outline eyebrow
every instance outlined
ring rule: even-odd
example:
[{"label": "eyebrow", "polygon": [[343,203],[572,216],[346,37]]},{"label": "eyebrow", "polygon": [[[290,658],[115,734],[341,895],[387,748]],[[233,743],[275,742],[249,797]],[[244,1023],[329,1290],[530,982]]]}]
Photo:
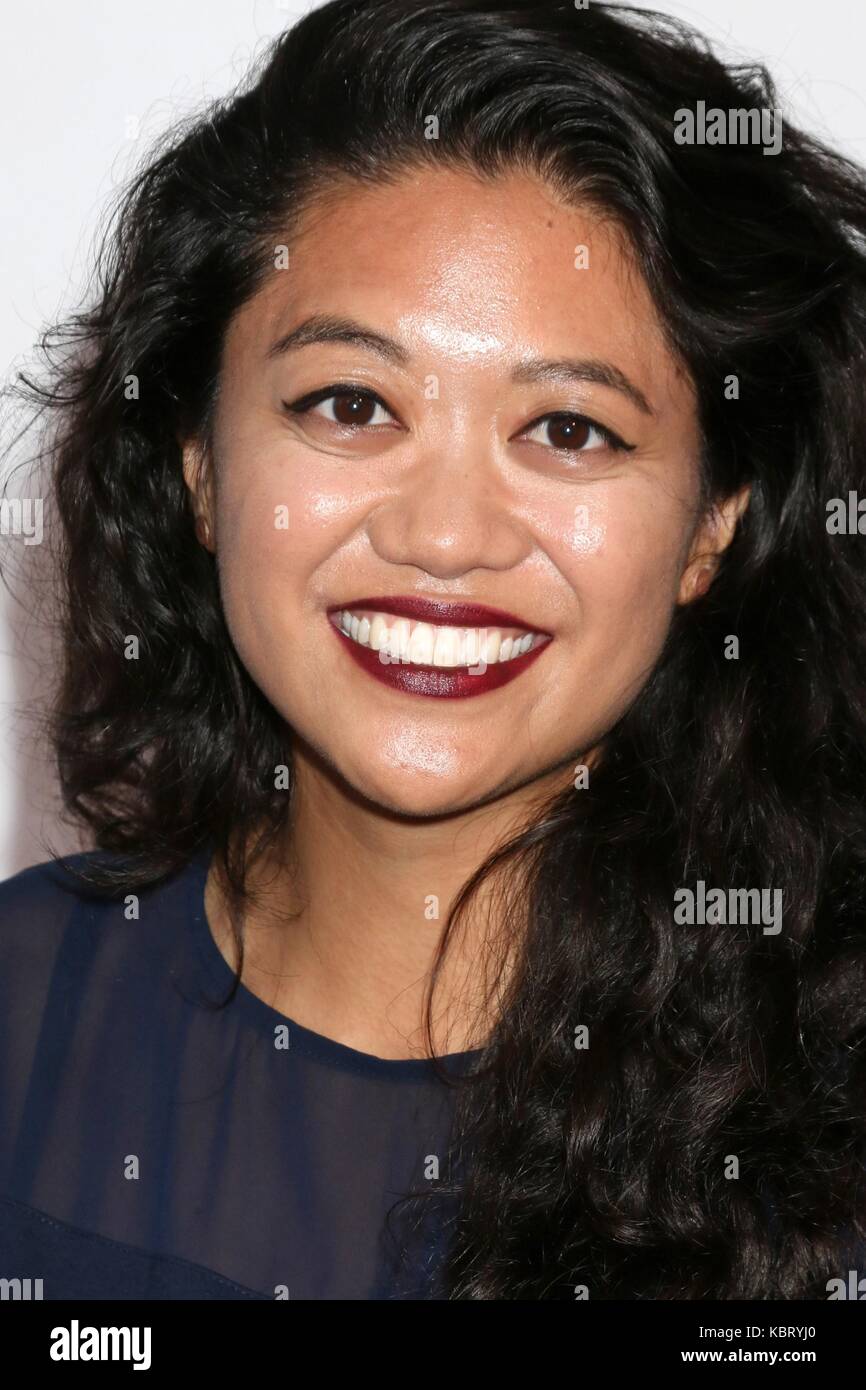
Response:
[{"label": "eyebrow", "polygon": [[[394,339],[378,332],[352,319],[325,314],[314,314],[272,344],[265,355],[268,361],[311,344],[338,343],[360,347],[372,352],[393,365],[407,365],[411,355]],[[624,394],[643,413],[653,417],[655,413],[643,392],[617,367],[601,360],[563,358],[551,359],[531,357],[517,364],[510,378],[516,384],[584,382],[605,386]]]}]

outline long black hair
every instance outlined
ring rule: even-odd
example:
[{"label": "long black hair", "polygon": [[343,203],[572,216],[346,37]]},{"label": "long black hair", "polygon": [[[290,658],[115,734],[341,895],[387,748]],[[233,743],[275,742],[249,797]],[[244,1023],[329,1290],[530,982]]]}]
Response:
[{"label": "long black hair", "polygon": [[[510,884],[500,896],[502,939],[517,965],[492,983],[496,1016],[477,1066],[458,1092],[452,1184],[431,1195],[454,1198],[444,1287],[451,1298],[620,1298],[822,1298],[865,1236],[866,1094],[866,576],[863,538],[827,530],[827,503],[866,486],[866,183],[861,169],[786,122],[778,154],[755,144],[677,143],[677,110],[777,108],[771,78],[761,65],[728,66],[687,26],[655,13],[561,0],[330,0],[276,39],[239,89],[169,135],[126,188],[98,252],[93,302],[43,336],[52,371],[22,388],[57,420],[50,445],[55,501],[62,523],[64,673],[52,726],[65,804],[113,859],[92,866],[106,887],[143,888],[176,871],[207,843],[216,844],[237,906],[252,862],[284,830],[289,798],[273,785],[273,767],[291,761],[290,733],[236,656],[220,607],[216,562],[196,541],[178,440],[209,433],[227,322],[267,278],[299,212],[343,178],[381,184],[412,168],[447,165],[490,177],[516,167],[540,173],[562,197],[600,205],[626,230],[675,352],[697,388],[706,504],[751,483],[750,502],[707,594],[676,611],[661,658],[628,711],[606,735],[588,786],[563,791],[467,883],[444,929],[430,991],[465,904],[485,878]],[[701,880],[711,886],[782,890],[785,922],[777,934],[750,923],[677,923],[674,893]],[[124,638],[140,635],[140,660],[125,660]]]}]

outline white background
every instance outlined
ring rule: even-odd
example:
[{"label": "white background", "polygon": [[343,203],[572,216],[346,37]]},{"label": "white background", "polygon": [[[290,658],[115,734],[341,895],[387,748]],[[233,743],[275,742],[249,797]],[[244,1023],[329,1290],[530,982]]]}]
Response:
[{"label": "white background", "polygon": [[[313,5],[297,0],[110,0],[26,0],[4,6],[0,50],[0,125],[2,129],[0,191],[0,369],[4,376],[32,361],[32,349],[44,324],[78,305],[100,218],[112,193],[142,157],[149,142],[178,117],[231,90],[270,39]],[[851,0],[707,0],[694,4],[656,0],[656,8],[690,21],[720,44],[725,55],[764,61],[776,79],[783,111],[861,163],[866,163],[866,98],[863,72],[866,7]],[[51,753],[30,712],[45,700],[53,669],[45,626],[25,619],[4,590],[0,590],[0,879],[48,856],[48,846],[65,852],[87,844],[59,819]],[[2,423],[4,450],[8,450],[13,424],[7,416]]]}]

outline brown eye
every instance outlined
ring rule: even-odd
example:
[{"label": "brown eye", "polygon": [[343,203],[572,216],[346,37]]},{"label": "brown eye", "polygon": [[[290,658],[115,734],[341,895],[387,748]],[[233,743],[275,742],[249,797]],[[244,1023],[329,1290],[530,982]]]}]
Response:
[{"label": "brown eye", "polygon": [[[352,429],[384,424],[395,418],[375,393],[349,387],[338,388],[333,385],[322,389],[292,403],[284,402],[284,409],[299,416],[316,414],[343,428]],[[376,419],[377,410],[382,412],[381,417]]]},{"label": "brown eye", "polygon": [[349,426],[372,424],[372,418],[379,407],[375,399],[367,395],[356,392],[354,393],[337,393],[326,399],[333,402],[333,417],[338,424]]},{"label": "brown eye", "polygon": [[548,438],[553,447],[566,449],[573,448],[581,448],[585,446],[591,436],[591,427],[588,422],[577,417],[551,417],[548,426]]},{"label": "brown eye", "polygon": [[579,414],[559,412],[540,417],[525,433],[528,439],[534,431],[539,437],[532,442],[542,443],[553,449],[578,453],[588,453],[605,448],[630,451],[634,446],[628,445],[610,430]]}]

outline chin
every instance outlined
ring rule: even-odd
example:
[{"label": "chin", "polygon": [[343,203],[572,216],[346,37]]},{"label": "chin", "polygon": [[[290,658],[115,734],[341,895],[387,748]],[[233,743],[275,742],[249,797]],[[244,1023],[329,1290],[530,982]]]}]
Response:
[{"label": "chin", "polygon": [[436,778],[427,773],[395,772],[389,768],[374,775],[361,775],[351,779],[355,788],[368,801],[395,815],[407,818],[426,819],[466,810],[484,798],[484,791],[479,792],[477,781],[464,776],[457,778]]},{"label": "chin", "polygon": [[446,815],[467,809],[477,801],[477,790],[464,787],[411,785],[405,787],[381,786],[369,797],[386,810],[403,817],[424,819]]}]

